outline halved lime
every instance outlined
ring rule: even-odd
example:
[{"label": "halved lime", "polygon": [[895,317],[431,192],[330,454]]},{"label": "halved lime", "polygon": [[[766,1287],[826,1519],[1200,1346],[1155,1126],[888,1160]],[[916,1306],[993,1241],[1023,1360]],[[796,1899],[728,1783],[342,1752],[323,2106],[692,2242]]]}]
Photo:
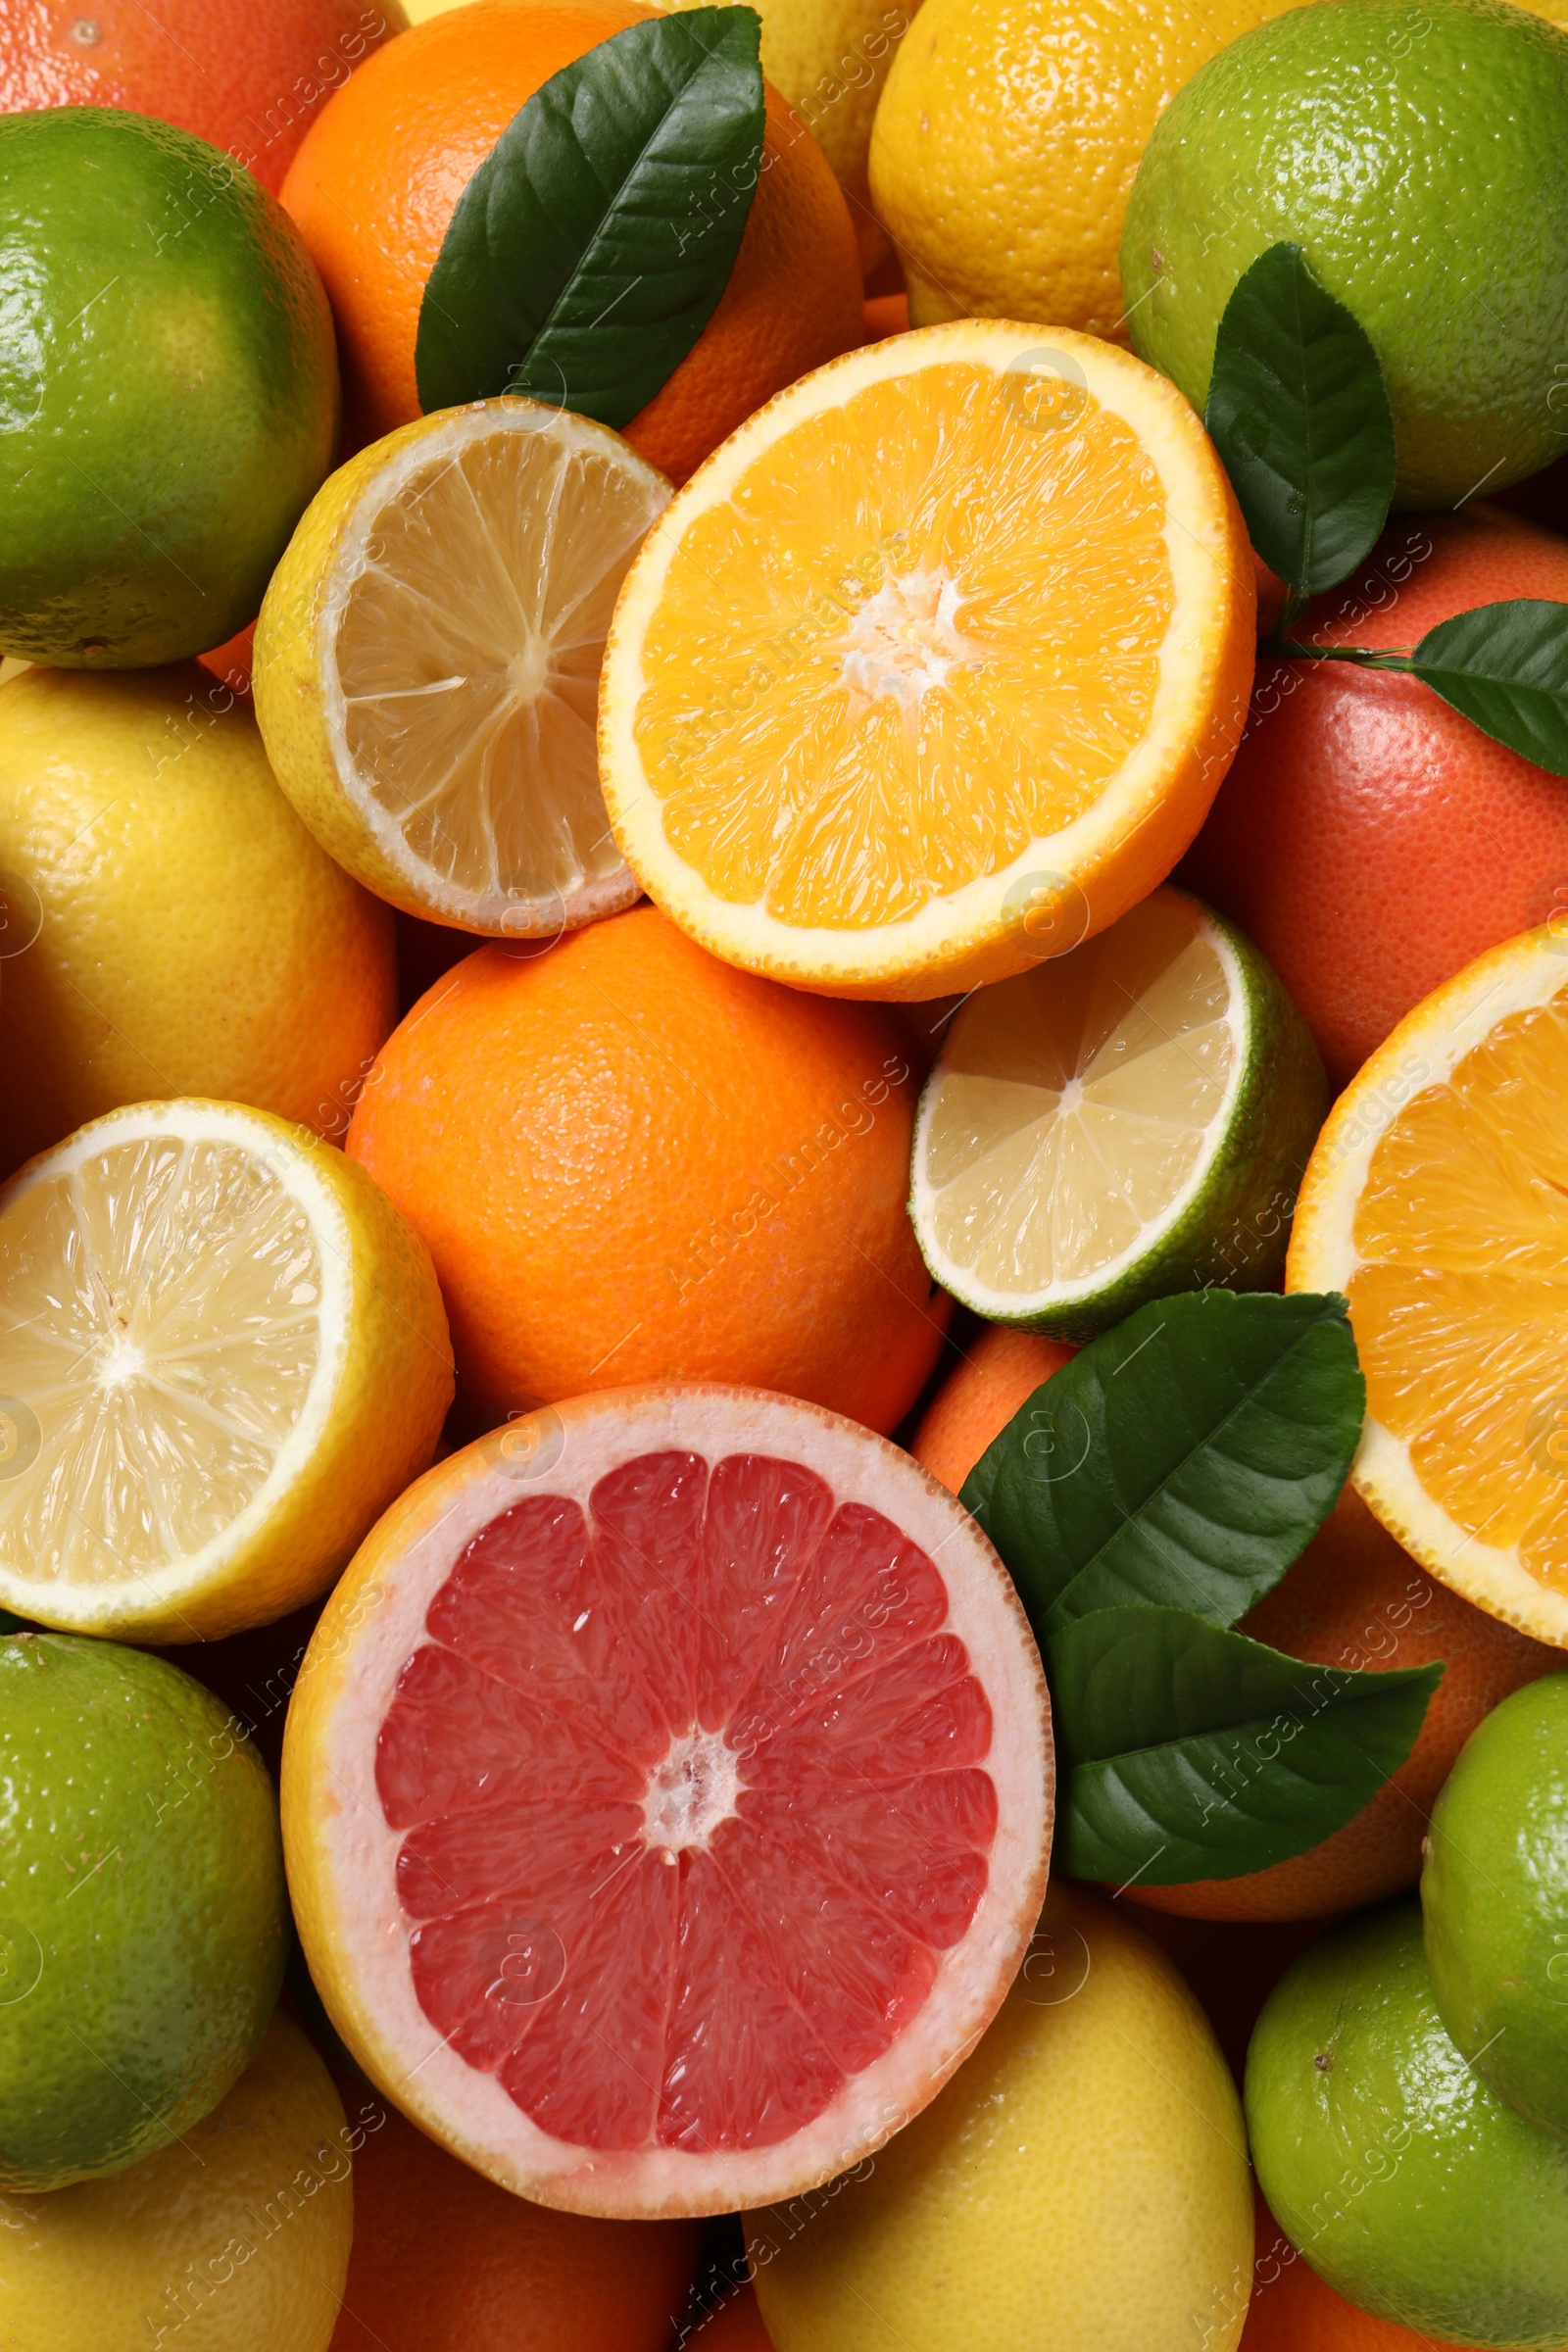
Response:
[{"label": "halved lime", "polygon": [[1186,893],[1165,886],[1096,938],[1023,975],[974,993],[960,1009],[922,1098],[913,1146],[911,1216],[928,1266],[942,1286],[987,1318],[1082,1338],[1116,1321],[1149,1298],[1213,1283],[1240,1290],[1270,1287],[1282,1266],[1298,1183],[1328,1103],[1327,1082],[1309,1033],[1276,975],[1242,934]]}]

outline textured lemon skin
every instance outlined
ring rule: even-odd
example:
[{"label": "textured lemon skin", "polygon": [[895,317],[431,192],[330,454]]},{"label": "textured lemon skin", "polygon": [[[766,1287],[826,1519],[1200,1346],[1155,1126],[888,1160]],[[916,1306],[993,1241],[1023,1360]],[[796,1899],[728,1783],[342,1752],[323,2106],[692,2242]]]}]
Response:
[{"label": "textured lemon skin", "polygon": [[0,864],[10,901],[0,1035],[0,1168],[8,1169],[119,1104],[187,1095],[241,1101],[331,1133],[346,1127],[354,1093],[397,1015],[392,917],[319,851],[277,789],[250,710],[196,664],[129,675],[29,668],[0,686]]},{"label": "textured lemon skin", "polygon": [[1210,62],[1181,94],[1152,136],[1127,211],[1121,258],[1134,347],[1204,408],[1219,319],[1239,275],[1276,240],[1298,243],[1318,279],[1354,313],[1374,343],[1388,383],[1398,450],[1396,507],[1446,507],[1529,475],[1568,448],[1562,358],[1568,347],[1568,31],[1494,0],[1321,0],[1256,31]]},{"label": "textured lemon skin", "polygon": [[1197,69],[1235,37],[1293,4],[1293,0],[1218,0],[1199,10],[1180,0],[1157,0],[1130,9],[1123,0],[928,0],[896,55],[875,118],[868,160],[873,203],[903,261],[914,325],[969,315],[1041,321],[1126,342],[1118,248],[1129,192],[1146,144],[1162,110]]},{"label": "textured lemon skin", "polygon": [[34,2197],[0,2197],[0,2343],[33,2352],[120,2352],[143,2346],[176,2352],[328,2352],[346,2278],[353,2225],[352,2135],[325,2067],[296,2026],[276,2015],[254,2062],[217,2108],[173,2144],[109,2180],[85,2182]]},{"label": "textured lemon skin", "polygon": [[[0,1572],[0,1600],[30,1619],[144,1644],[201,1642],[272,1622],[320,1593],[334,1581],[368,1528],[429,1462],[454,1392],[453,1360],[445,1311],[429,1251],[366,1171],[307,1129],[248,1110],[256,1150],[275,1153],[286,1176],[289,1158],[306,1161],[334,1197],[349,1278],[348,1336],[324,1426],[303,1468],[242,1543],[202,1578],[166,1596],[134,1579],[102,1588],[67,1617],[54,1613],[49,1585],[31,1586],[16,1574]],[[0,1194],[0,1218],[14,1193],[51,1163],[47,1154],[27,1164]],[[113,1139],[112,1115],[85,1130]],[[222,1112],[234,1106],[197,1103],[188,1107]]]},{"label": "textured lemon skin", "polygon": [[1172,1965],[1108,1904],[1056,1883],[1046,1907],[1042,1937],[984,2039],[933,2103],[861,2169],[792,2204],[746,2217],[759,2301],[776,2352],[947,2352],[961,2344],[1004,2352],[1232,2352],[1242,2333],[1250,2285],[1253,2207],[1239,2098],[1205,2018]]}]

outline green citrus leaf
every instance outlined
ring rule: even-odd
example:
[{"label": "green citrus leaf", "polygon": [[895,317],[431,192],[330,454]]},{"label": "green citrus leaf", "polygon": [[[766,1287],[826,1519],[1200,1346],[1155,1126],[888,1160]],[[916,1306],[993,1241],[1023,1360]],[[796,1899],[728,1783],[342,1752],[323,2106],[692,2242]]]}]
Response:
[{"label": "green citrus leaf", "polygon": [[696,343],[725,290],[742,239],[763,153],[764,108],[758,15],[749,7],[710,7],[637,24],[612,35],[542,85],[517,114],[464,191],[423,294],[416,351],[417,390],[425,412],[511,391],[621,427],[646,406]]},{"label": "green citrus leaf", "polygon": [[1035,1394],[978,1462],[961,1494],[1006,1563],[1044,1650],[1072,1619],[1131,1601],[1181,1607],[1222,1626],[1232,1624],[1283,1576],[1331,1509],[1344,1483],[1364,1418],[1364,1388],[1343,1298],[1337,1296],[1239,1294],[1216,1290],[1153,1301],[1088,1346]]},{"label": "green citrus leaf", "polygon": [[1177,1608],[1109,1608],[1070,1623],[1053,1642],[1050,1657],[1054,1728],[1064,1765],[1065,1800],[1057,1820],[1055,1853],[1068,1873],[1091,1879],[1159,1885],[1243,1876],[1310,1849],[1349,1821],[1406,1760],[1444,1666],[1355,1673],[1301,1661]]},{"label": "green citrus leaf", "polygon": [[1230,476],[1255,550],[1303,598],[1335,585],[1357,567],[1384,527],[1396,481],[1394,421],[1382,370],[1371,342],[1353,316],[1316,281],[1298,245],[1278,242],[1250,267],[1233,289],[1218,328],[1205,422]]},{"label": "green citrus leaf", "polygon": [[1556,775],[1568,777],[1568,604],[1533,599],[1516,599],[1487,605],[1458,614],[1431,629],[1417,644],[1409,661],[1413,673],[1484,732]]}]

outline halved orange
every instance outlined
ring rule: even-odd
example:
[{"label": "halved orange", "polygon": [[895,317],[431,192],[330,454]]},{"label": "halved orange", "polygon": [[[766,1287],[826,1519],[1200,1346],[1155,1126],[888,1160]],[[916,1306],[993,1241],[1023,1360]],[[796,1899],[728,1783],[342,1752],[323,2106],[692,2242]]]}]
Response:
[{"label": "halved orange", "polygon": [[1289,1289],[1345,1292],[1367,1384],[1368,1417],[1351,1479],[1380,1520],[1435,1575],[1488,1611],[1545,1642],[1568,1647],[1568,956],[1549,925],[1492,950],[1425,1001],[1393,1033],[1343,1094],[1320,1136],[1300,1190],[1288,1264]]},{"label": "halved orange", "polygon": [[601,780],[615,839],[646,891],[701,944],[731,962],[823,993],[915,1000],[1009,976],[1111,923],[1163,878],[1200,825],[1238,742],[1251,677],[1255,598],[1247,535],[1222,467],[1196,416],[1168,381],[1114,346],[1063,330],[976,318],[893,338],[834,361],[783,392],[730,437],[657,520],[626,577],[611,628],[600,701]]}]

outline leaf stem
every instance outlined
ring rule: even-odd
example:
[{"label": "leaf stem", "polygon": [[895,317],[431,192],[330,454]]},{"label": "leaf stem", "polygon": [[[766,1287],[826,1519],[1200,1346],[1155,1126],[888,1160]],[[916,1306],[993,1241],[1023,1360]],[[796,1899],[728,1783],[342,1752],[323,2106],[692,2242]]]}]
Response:
[{"label": "leaf stem", "polygon": [[1414,668],[1411,654],[1350,647],[1328,647],[1297,642],[1272,634],[1259,642],[1258,653],[1281,659],[1299,659],[1313,662],[1340,661],[1362,666],[1409,673]]}]

